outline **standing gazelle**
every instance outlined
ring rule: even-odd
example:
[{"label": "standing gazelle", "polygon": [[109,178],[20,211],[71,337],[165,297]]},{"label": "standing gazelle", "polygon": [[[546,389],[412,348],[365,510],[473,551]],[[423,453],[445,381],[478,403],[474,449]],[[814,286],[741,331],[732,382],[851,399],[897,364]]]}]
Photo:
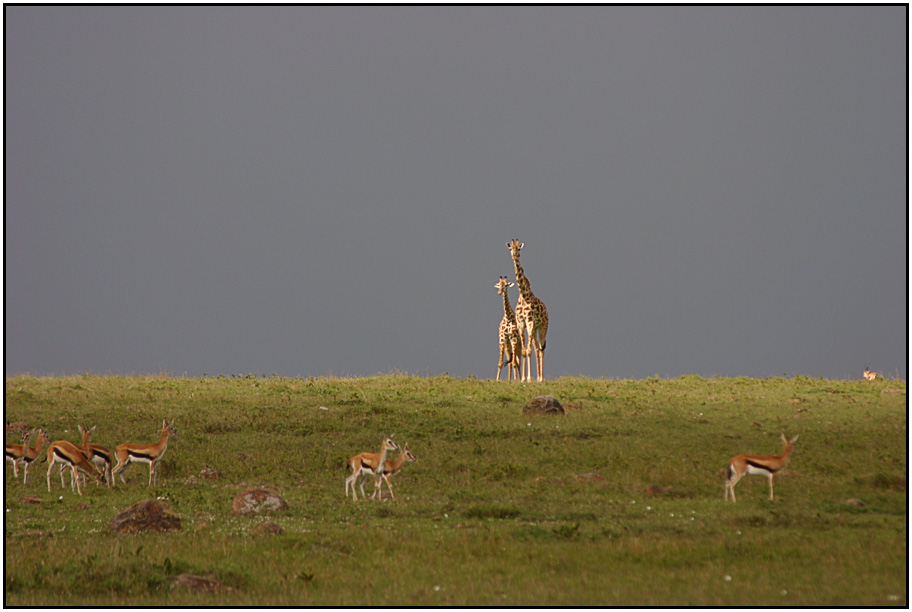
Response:
[{"label": "standing gazelle", "polygon": [[769,499],[774,500],[774,486],[773,481],[775,474],[779,473],[787,465],[795,443],[799,436],[787,440],[782,433],[781,438],[785,445],[782,454],[777,456],[739,455],[734,457],[730,463],[728,472],[729,476],[725,484],[725,493],[724,500],[728,500],[730,493],[731,499],[735,503],[734,485],[746,475],[762,475],[767,477],[769,485]]},{"label": "standing gazelle", "polygon": [[[349,485],[351,487],[353,500],[357,501],[357,494],[355,488],[358,480],[362,473],[372,475],[375,479],[375,487],[378,472],[382,473],[385,469],[386,465],[386,459],[389,452],[399,450],[399,446],[392,438],[394,434],[384,438],[380,453],[373,453],[363,452],[356,455],[351,458],[348,462],[353,474],[347,478],[345,482],[345,488],[346,496],[348,496]],[[361,486],[362,497],[366,497],[362,481]]]},{"label": "standing gazelle", "polygon": [[871,381],[875,380],[878,375],[878,373],[869,371],[869,367],[866,363],[865,368],[865,369],[863,373],[863,377],[867,380]]},{"label": "standing gazelle", "polygon": [[156,466],[166,452],[169,436],[178,434],[172,421],[171,425],[164,419],[160,440],[157,444],[133,444],[127,443],[116,446],[115,452],[118,464],[113,468],[111,481],[114,485],[115,476],[119,475],[122,483],[127,484],[123,476],[123,472],[131,462],[148,463],[150,467],[149,487],[153,485],[153,481],[157,481]]},{"label": "standing gazelle", "polygon": [[409,449],[406,442],[402,447],[399,455],[396,460],[386,462],[383,471],[379,476],[374,472],[375,490],[371,498],[379,497],[382,501],[382,482],[386,482],[391,498],[396,499],[392,489],[389,478],[394,475],[400,472],[406,460],[410,462],[418,461],[416,457]]},{"label": "standing gazelle", "polygon": [[[29,440],[31,435],[31,431],[23,433],[21,440],[21,444],[17,445],[5,445],[5,453],[6,461],[13,464],[14,477],[18,479],[19,473],[18,466],[23,456],[27,453]],[[7,423],[7,427],[9,430],[9,426]]]},{"label": "standing gazelle", "polygon": [[112,477],[113,453],[106,448],[94,443],[90,443],[90,439],[97,426],[94,426],[87,431],[79,424],[79,429],[83,437],[83,443],[80,447],[87,456],[91,453],[90,461],[97,466],[103,471],[108,486],[111,486],[113,478]]},{"label": "standing gazelle", "polygon": [[31,465],[38,458],[45,444],[50,444],[50,440],[46,430],[44,429],[39,429],[36,441],[34,447],[28,448],[20,460],[20,463],[24,465],[24,476],[23,483],[27,485],[29,478],[29,470]]}]

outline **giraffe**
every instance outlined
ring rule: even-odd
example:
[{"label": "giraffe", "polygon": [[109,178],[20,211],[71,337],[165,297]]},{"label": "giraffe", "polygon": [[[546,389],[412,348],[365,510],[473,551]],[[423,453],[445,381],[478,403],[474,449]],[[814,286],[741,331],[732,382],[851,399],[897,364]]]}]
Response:
[{"label": "giraffe", "polygon": [[516,309],[516,315],[520,330],[520,337],[522,344],[522,381],[531,381],[532,366],[531,361],[533,346],[535,351],[537,374],[537,381],[543,381],[543,357],[546,344],[546,337],[548,326],[548,314],[544,303],[532,293],[529,282],[520,264],[520,251],[525,244],[514,239],[506,244],[510,250],[514,264],[520,295]]},{"label": "giraffe", "polygon": [[508,370],[508,380],[512,380],[515,372],[518,379],[519,375],[521,344],[520,331],[515,314],[508,298],[507,289],[515,284],[508,281],[506,276],[501,276],[497,285],[498,295],[503,295],[504,309],[504,315],[499,327],[499,360],[496,380],[500,380],[501,373],[506,359]]}]

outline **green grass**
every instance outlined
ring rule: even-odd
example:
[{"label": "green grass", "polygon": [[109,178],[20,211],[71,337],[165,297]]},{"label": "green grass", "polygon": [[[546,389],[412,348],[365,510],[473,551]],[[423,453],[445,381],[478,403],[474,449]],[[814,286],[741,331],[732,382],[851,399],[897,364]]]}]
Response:
[{"label": "green grass", "polygon": [[[47,492],[45,463],[35,466],[29,485],[14,480],[9,466],[5,483],[6,606],[209,606],[216,605],[395,606],[908,606],[906,381],[844,381],[804,378],[700,378],[625,380],[566,378],[534,384],[398,375],[355,379],[242,376],[210,378],[84,376],[63,378],[7,377],[6,419],[48,428],[52,439],[78,440],[77,424],[99,426],[92,441],[108,446],[157,441],[163,418],[175,418],[179,436],[170,442],[156,488],[147,487],[148,468],[140,464],[127,470],[128,485],[108,489],[87,484],[82,498],[61,487],[56,473]],[[397,500],[353,502],[343,494],[347,458],[360,451],[376,451],[385,433],[408,445],[418,459],[393,478]],[[738,453],[779,454],[779,434],[801,435],[787,471],[776,479],[776,500],[768,501],[766,479],[749,476],[737,485],[738,504],[722,503],[727,460]],[[131,503],[150,498],[165,498],[184,520],[180,533],[118,536],[108,526],[112,517]],[[291,509],[270,516],[285,533],[264,537],[251,531],[263,518],[232,515],[231,501],[243,484],[275,486]],[[209,595],[171,588],[169,578],[182,572],[214,577],[233,589]],[[527,417],[520,412],[527,399],[545,393],[557,396],[569,410],[563,417]],[[198,476],[206,465],[221,470],[223,478],[205,481]],[[26,503],[25,495],[40,497],[43,503]],[[846,505],[849,498],[861,499],[865,506]]]}]

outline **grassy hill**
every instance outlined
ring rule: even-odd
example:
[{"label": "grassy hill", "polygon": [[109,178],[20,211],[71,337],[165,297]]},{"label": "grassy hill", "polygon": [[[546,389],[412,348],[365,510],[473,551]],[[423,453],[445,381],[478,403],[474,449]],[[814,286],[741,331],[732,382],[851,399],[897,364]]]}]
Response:
[{"label": "grassy hill", "polygon": [[[397,375],[352,379],[243,376],[208,378],[85,376],[61,378],[7,377],[6,419],[49,429],[51,439],[79,440],[77,425],[98,426],[92,441],[111,448],[123,442],[150,443],[158,440],[163,418],[174,419],[179,435],[170,441],[156,487],[148,487],[148,466],[131,466],[126,484],[109,489],[88,483],[81,497],[61,486],[55,469],[48,494],[45,463],[37,464],[27,485],[13,479],[10,465],[5,480],[6,606],[108,605],[505,606],[639,605],[658,606],[907,606],[907,459],[906,381],[844,381],[804,378],[700,378],[625,380],[565,378],[533,384]],[[393,478],[396,500],[354,502],[344,494],[348,458],[360,451],[376,452],[385,433],[408,445],[418,459]],[[786,472],[776,478],[776,500],[768,501],[766,479],[748,476],[737,485],[738,503],[722,502],[727,461],[736,453],[779,454],[781,433],[801,436]],[[118,536],[109,520],[128,505],[149,498],[165,499],[183,520],[180,533]],[[267,517],[233,515],[231,502],[243,485],[269,486],[286,500],[290,510],[268,516],[284,530],[280,535],[257,535],[252,529]],[[183,572],[215,578],[232,589],[207,594],[173,586],[169,578]],[[540,394],[553,394],[565,405],[566,415],[529,417],[521,413],[525,402]],[[222,477],[211,480],[200,477],[204,467],[217,468]]]}]

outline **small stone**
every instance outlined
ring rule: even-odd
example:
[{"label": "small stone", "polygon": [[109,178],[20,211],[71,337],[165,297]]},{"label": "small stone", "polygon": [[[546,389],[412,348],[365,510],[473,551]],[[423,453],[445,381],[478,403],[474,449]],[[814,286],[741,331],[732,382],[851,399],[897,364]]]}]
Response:
[{"label": "small stone", "polygon": [[257,525],[252,529],[253,533],[260,535],[278,535],[283,533],[284,531],[279,525],[271,521],[263,521]]},{"label": "small stone", "polygon": [[246,514],[288,510],[288,505],[282,497],[276,494],[261,488],[247,488],[236,495],[233,501],[232,507],[235,514],[246,515]]},{"label": "small stone", "polygon": [[563,415],[565,412],[561,404],[554,396],[548,395],[543,395],[531,399],[524,407],[522,412],[525,414],[558,414]]},{"label": "small stone", "polygon": [[120,534],[131,534],[146,531],[155,531],[160,532],[177,531],[181,529],[181,518],[169,508],[171,507],[165,502],[150,499],[135,503],[113,518],[110,527]]},{"label": "small stone", "polygon": [[200,473],[200,478],[207,480],[212,480],[217,479],[222,477],[222,473],[218,469],[206,466]]},{"label": "small stone", "polygon": [[206,592],[216,592],[225,590],[229,591],[234,590],[229,586],[217,580],[201,576],[189,574],[181,574],[170,578],[173,587],[183,586],[195,591]]}]

